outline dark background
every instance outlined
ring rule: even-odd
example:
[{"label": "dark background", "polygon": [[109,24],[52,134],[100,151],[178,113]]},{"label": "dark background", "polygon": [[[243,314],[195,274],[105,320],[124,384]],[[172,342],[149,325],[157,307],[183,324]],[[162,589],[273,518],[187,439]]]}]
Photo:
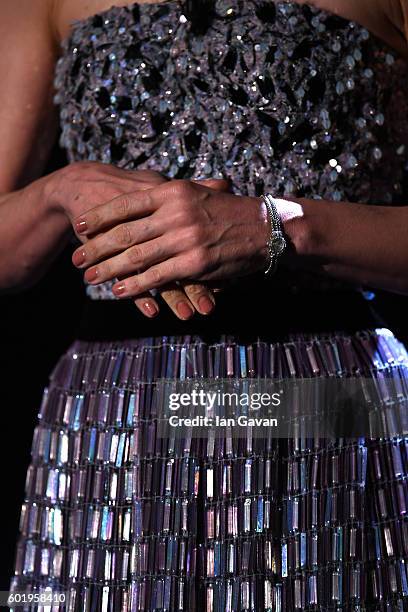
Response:
[{"label": "dark background", "polygon": [[[60,356],[74,339],[84,297],[84,293],[80,274],[71,263],[72,246],[67,248],[49,270],[45,277],[32,289],[13,295],[0,296],[0,394],[1,398],[0,493],[1,556],[0,565],[0,590],[8,590],[13,569],[15,548],[21,505],[23,501],[26,471],[30,460],[31,442],[44,387],[47,383],[49,374]],[[408,298],[378,293],[375,300],[376,309],[382,316],[386,324],[403,340],[407,340],[408,325],[406,321]],[[56,147],[47,173],[67,163],[63,154]]]},{"label": "dark background", "polygon": [[[35,287],[17,294],[0,296],[0,409],[1,413],[0,478],[0,521],[1,527],[0,590],[8,590],[13,569],[14,555],[21,505],[23,501],[26,471],[30,460],[31,442],[44,387],[48,381],[48,376],[59,357],[68,347],[74,337],[84,295],[80,273],[72,266],[71,257],[74,247],[67,248],[52,265],[46,275]],[[51,157],[52,161],[47,170],[48,174],[67,162],[57,147]]]}]

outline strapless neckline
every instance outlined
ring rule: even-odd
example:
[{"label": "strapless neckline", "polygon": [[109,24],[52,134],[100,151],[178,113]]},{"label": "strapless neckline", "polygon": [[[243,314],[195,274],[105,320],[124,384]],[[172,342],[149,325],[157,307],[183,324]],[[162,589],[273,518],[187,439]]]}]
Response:
[{"label": "strapless neckline", "polygon": [[[60,107],[61,143],[70,162],[91,161],[114,164],[123,169],[152,169],[171,179],[229,178],[233,193],[256,197],[265,192],[301,197],[372,204],[380,202],[398,205],[406,200],[405,168],[408,164],[408,141],[405,121],[407,96],[406,61],[396,61],[397,53],[362,25],[315,6],[288,0],[215,0],[215,13],[206,35],[190,35],[190,22],[183,17],[183,0],[165,0],[160,2],[115,6],[76,22],[56,68],[55,101]],[[282,280],[283,289],[301,286],[300,273]],[[111,296],[110,288],[95,287],[105,294]],[[310,287],[309,277],[303,285]]]},{"label": "strapless neckline", "polygon": [[[83,27],[97,18],[107,18],[123,11],[131,12],[137,8],[141,14],[149,12],[151,10],[159,10],[163,7],[171,7],[182,11],[183,0],[162,0],[155,2],[134,2],[124,5],[113,5],[109,8],[99,11],[81,19],[76,19],[71,22],[69,34],[62,39],[61,44],[63,47],[69,44],[74,34],[77,27]],[[383,39],[377,35],[371,32],[368,28],[356,21],[340,15],[328,9],[317,7],[311,3],[305,3],[301,4],[294,0],[268,0],[277,7],[287,5],[294,9],[303,10],[303,6],[309,8],[317,15],[319,14],[324,16],[333,17],[354,26],[367,31],[372,38],[379,44],[401,58],[401,55]],[[258,0],[227,0],[232,10],[234,4],[238,4],[252,2],[256,4]],[[215,7],[220,3],[226,4],[226,0],[215,0]]]}]

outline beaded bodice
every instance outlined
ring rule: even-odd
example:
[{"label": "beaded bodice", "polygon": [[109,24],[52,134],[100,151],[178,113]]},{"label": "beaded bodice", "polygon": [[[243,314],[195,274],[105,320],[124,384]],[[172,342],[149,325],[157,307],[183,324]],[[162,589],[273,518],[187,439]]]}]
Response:
[{"label": "beaded bodice", "polygon": [[[204,35],[192,34],[190,21],[184,16],[182,0],[165,0],[159,3],[116,7],[73,24],[56,69],[56,101],[61,107],[62,145],[67,151],[70,161],[95,160],[130,169],[154,169],[171,178],[229,177],[234,193],[259,196],[262,192],[378,204],[404,202],[404,178],[408,157],[408,92],[406,63],[394,51],[360,25],[311,6],[268,0],[215,0],[215,16]],[[99,287],[87,287],[91,298],[112,297],[109,282]]]}]

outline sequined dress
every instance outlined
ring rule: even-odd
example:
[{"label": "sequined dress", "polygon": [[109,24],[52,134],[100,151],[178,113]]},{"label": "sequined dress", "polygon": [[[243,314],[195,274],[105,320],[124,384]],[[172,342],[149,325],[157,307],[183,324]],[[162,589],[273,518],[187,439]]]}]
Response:
[{"label": "sequined dress", "polygon": [[[341,330],[342,309],[326,309],[328,296],[357,296],[367,306],[357,289],[284,270],[270,283],[258,287],[267,317],[249,317],[243,284],[234,308],[251,327],[257,341],[247,341],[232,325],[227,302],[219,307],[219,336],[194,321],[184,334],[139,320],[124,338],[103,339],[79,337],[56,364],[44,394],[34,435],[21,518],[12,589],[40,591],[48,587],[69,593],[69,610],[206,611],[366,610],[403,612],[408,606],[408,439],[252,439],[195,440],[172,446],[156,438],[152,396],[155,383],[161,376],[176,380],[227,377],[247,378],[356,376],[388,377],[405,389],[408,364],[407,351],[388,329],[377,329],[370,316],[352,311],[353,331]],[[56,100],[61,110],[62,141],[70,160],[95,160],[129,169],[152,168],[172,178],[228,177],[236,194],[259,195],[266,191],[339,201],[403,204],[408,194],[404,180],[408,158],[407,65],[393,50],[358,24],[311,6],[260,0],[215,0],[215,16],[207,32],[193,36],[181,0],[166,0],[161,3],[116,7],[73,24],[56,69]],[[271,320],[270,313],[280,307],[271,297],[278,291],[285,308],[302,307],[306,286],[317,291],[317,313]],[[121,306],[111,292],[111,283],[86,288],[90,303],[115,310]],[[111,325],[110,317],[103,318],[104,330]],[[293,319],[300,320],[300,328],[294,332]]]}]

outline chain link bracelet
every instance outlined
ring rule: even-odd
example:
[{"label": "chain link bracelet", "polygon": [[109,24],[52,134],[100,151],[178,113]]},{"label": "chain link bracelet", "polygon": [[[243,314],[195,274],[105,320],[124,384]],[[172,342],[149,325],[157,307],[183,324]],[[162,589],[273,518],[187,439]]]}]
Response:
[{"label": "chain link bracelet", "polygon": [[278,200],[268,193],[262,196],[266,209],[267,213],[266,217],[269,219],[271,226],[271,234],[267,244],[269,256],[269,263],[265,273],[266,275],[273,274],[276,270],[279,258],[283,253],[287,247],[287,243],[282,230],[281,218],[276,205]]}]

